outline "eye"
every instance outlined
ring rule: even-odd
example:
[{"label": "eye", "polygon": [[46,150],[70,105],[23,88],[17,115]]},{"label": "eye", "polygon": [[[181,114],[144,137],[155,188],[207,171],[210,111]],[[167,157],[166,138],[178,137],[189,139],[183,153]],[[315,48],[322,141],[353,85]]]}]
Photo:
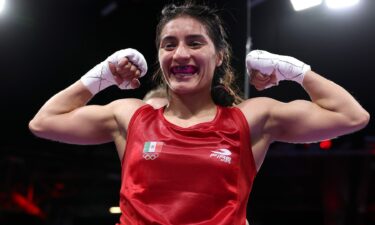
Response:
[{"label": "eye", "polygon": [[193,41],[189,43],[189,47],[190,45],[191,47],[197,49],[195,48],[199,48],[204,44],[202,42],[198,41]]},{"label": "eye", "polygon": [[164,47],[164,48],[169,49],[171,49],[175,47],[175,44],[171,43],[167,43]]},{"label": "eye", "polygon": [[174,43],[170,42],[166,42],[162,44],[161,47],[162,48],[168,51],[173,50],[174,49],[176,45]]}]

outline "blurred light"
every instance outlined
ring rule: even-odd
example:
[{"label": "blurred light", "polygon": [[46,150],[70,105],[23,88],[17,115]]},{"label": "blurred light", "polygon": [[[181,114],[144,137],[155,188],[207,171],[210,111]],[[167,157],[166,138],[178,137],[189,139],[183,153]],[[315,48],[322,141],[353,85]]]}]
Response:
[{"label": "blurred light", "polygon": [[18,193],[15,192],[11,194],[12,201],[21,209],[28,214],[34,216],[44,219],[46,218],[46,214],[41,210],[41,208],[32,201],[26,197]]},{"label": "blurred light", "polygon": [[321,149],[325,150],[329,150],[332,146],[332,141],[330,140],[323,140],[325,141],[321,141],[319,145]]},{"label": "blurred light", "polygon": [[0,14],[4,11],[5,7],[5,0],[0,0]]},{"label": "blurred light", "polygon": [[121,211],[120,207],[115,206],[117,207],[112,206],[114,207],[110,207],[109,212],[112,214],[120,214],[121,212]]},{"label": "blurred light", "polygon": [[291,0],[292,5],[295,11],[298,11],[302,10],[319,5],[324,1],[322,0]]},{"label": "blurred light", "polygon": [[114,12],[118,7],[118,6],[117,2],[111,1],[113,2],[111,2],[101,10],[101,15],[103,16],[107,16]]},{"label": "blurred light", "polygon": [[359,0],[326,0],[326,6],[332,9],[336,9],[348,7],[353,6],[359,3]]}]

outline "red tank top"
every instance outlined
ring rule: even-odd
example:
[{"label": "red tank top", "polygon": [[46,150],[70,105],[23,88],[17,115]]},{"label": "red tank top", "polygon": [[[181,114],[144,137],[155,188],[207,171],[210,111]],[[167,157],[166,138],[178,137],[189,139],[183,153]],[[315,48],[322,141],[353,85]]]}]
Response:
[{"label": "red tank top", "polygon": [[126,149],[122,164],[122,179],[120,195],[120,205],[122,213],[120,220],[120,225],[173,225],[193,224],[202,225],[245,225],[247,202],[256,173],[256,169],[252,153],[250,141],[250,131],[244,116],[238,108],[218,107],[217,113],[213,121],[201,123],[187,128],[182,128],[167,121],[163,116],[164,108],[156,110],[149,105],[145,105],[136,111],[130,122],[128,130]]}]

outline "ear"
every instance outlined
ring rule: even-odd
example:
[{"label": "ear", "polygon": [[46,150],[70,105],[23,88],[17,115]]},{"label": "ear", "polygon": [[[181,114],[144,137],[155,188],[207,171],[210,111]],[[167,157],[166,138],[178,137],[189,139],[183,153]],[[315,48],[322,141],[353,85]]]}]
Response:
[{"label": "ear", "polygon": [[223,52],[221,51],[217,54],[216,63],[216,67],[222,66],[221,65],[223,61]]}]

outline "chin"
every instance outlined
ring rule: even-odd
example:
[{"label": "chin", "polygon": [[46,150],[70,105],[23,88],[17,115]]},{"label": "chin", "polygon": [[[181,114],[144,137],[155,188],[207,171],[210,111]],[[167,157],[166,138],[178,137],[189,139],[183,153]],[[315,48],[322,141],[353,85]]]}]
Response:
[{"label": "chin", "polygon": [[202,93],[202,95],[205,89],[207,88],[197,87],[197,85],[191,85],[193,86],[188,85],[190,86],[176,87],[176,86],[170,89],[173,92],[177,94],[183,95],[192,94]]},{"label": "chin", "polygon": [[172,92],[178,94],[188,94],[194,92],[194,90],[187,88],[174,88],[170,89],[171,91]]},{"label": "chin", "polygon": [[175,93],[180,94],[185,94],[194,93],[202,91],[204,84],[203,86],[202,80],[197,77],[193,77],[197,79],[192,79],[183,81],[173,80],[169,80],[169,82],[167,82],[170,90]]}]

